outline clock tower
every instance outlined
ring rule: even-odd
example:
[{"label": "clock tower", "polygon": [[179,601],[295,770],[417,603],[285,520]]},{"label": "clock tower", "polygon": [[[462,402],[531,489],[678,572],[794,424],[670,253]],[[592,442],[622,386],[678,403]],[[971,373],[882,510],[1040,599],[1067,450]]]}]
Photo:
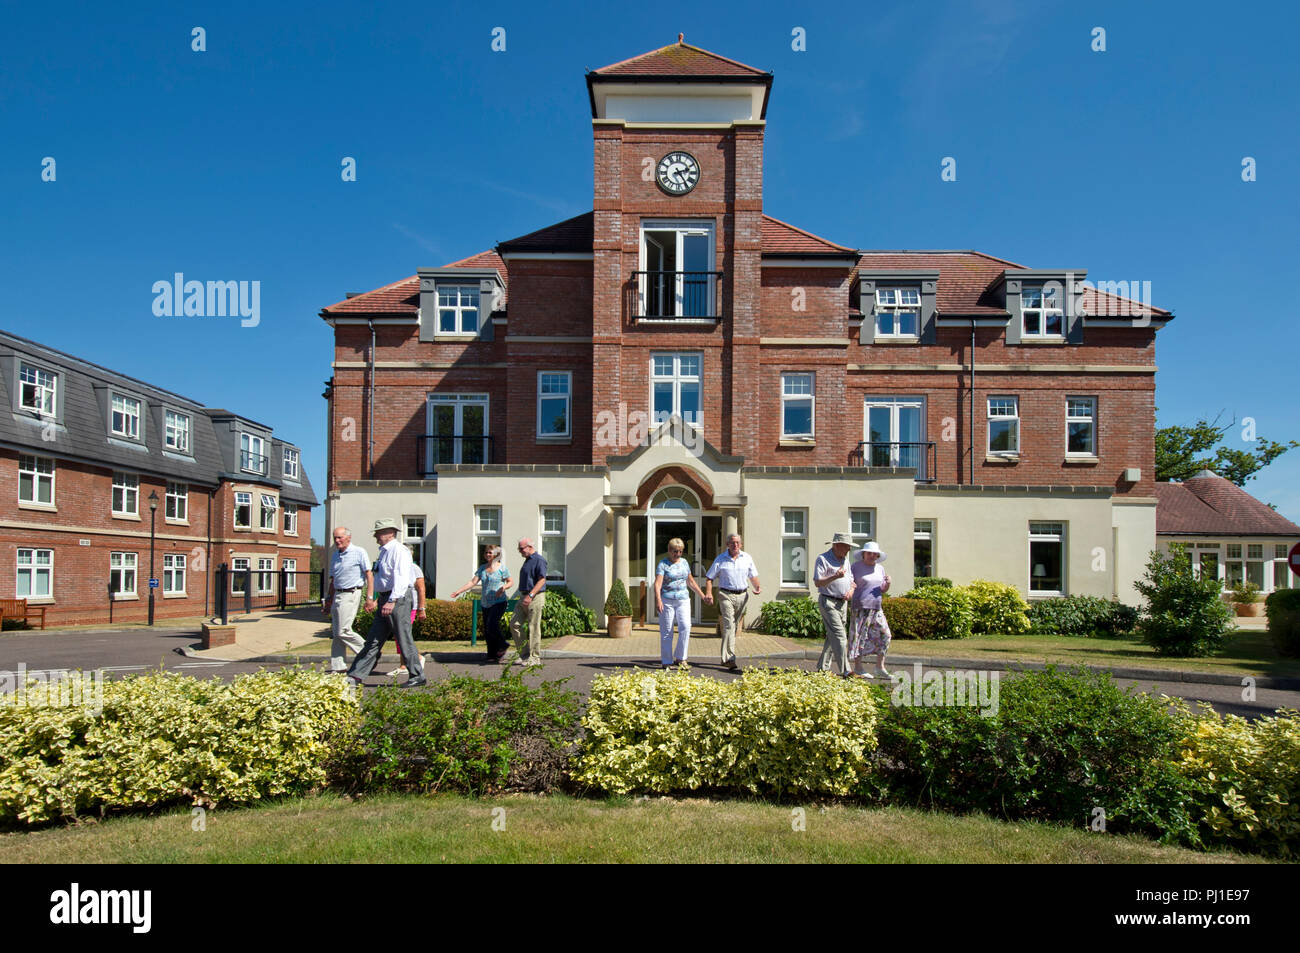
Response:
[{"label": "clock tower", "polygon": [[[703,438],[723,453],[754,459],[758,448],[754,428],[732,427],[733,420],[753,411],[757,397],[761,276],[763,131],[772,75],[685,43],[679,33],[678,43],[587,73],[594,141],[593,249],[593,413],[646,410],[654,421],[674,414],[698,429]],[[593,439],[593,464],[627,451]]]}]

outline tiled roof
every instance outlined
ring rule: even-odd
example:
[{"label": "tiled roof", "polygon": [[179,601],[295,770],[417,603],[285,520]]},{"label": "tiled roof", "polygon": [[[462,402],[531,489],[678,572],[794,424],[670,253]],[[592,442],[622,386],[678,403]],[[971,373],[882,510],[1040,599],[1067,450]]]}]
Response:
[{"label": "tiled roof", "polygon": [[[414,314],[419,308],[419,289],[418,276],[413,275],[377,289],[353,296],[322,309],[322,315],[353,314]],[[507,279],[506,265],[495,251],[489,250],[443,266],[449,268],[494,268],[501,273],[503,280]]]},{"label": "tiled roof", "polygon": [[590,72],[597,77],[622,77],[626,78],[676,76],[717,77],[749,77],[767,79],[769,73],[685,43],[680,33],[678,42]]},{"label": "tiled roof", "polygon": [[850,256],[856,254],[854,249],[834,243],[765,214],[762,220],[762,253],[769,254],[820,255],[835,254]]},{"label": "tiled roof", "polygon": [[1172,313],[1166,310],[1149,304],[1144,304],[1135,300],[1090,287],[1085,289],[1083,297],[1083,304],[1086,315],[1102,318],[1111,317],[1126,317],[1147,315],[1156,318],[1171,317]]},{"label": "tiled roof", "polygon": [[1203,470],[1202,473],[1181,483],[1159,483],[1155,485],[1157,501],[1157,534],[1185,534],[1227,536],[1269,535],[1300,537],[1300,527],[1273,510],[1227,479]]},{"label": "tiled roof", "polygon": [[940,276],[936,296],[936,308],[942,314],[975,314],[1006,315],[1006,311],[998,302],[991,289],[1004,270],[1023,266],[976,251],[901,251],[866,251],[861,256],[857,267],[864,271],[937,271]]},{"label": "tiled roof", "polygon": [[594,213],[589,211],[564,221],[500,243],[497,247],[500,252],[508,254],[512,252],[525,251],[592,252]]}]

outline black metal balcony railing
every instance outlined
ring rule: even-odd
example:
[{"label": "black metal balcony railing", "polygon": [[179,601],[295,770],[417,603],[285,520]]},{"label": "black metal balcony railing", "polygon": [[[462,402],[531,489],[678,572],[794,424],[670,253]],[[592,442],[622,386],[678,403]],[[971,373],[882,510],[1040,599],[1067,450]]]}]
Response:
[{"label": "black metal balcony railing", "polygon": [[864,467],[901,467],[916,468],[916,482],[934,482],[936,478],[936,442],[861,441],[850,454],[849,465]]},{"label": "black metal balcony railing", "polygon": [[721,312],[718,297],[722,271],[634,271],[632,276],[640,297],[638,317],[655,320],[693,319],[717,318]]},{"label": "black metal balcony railing", "polygon": [[494,464],[494,437],[486,435],[450,436],[424,434],[417,437],[417,470],[422,479],[435,475],[439,465],[456,464]]},{"label": "black metal balcony railing", "polygon": [[259,454],[248,451],[241,451],[241,468],[243,471],[265,475],[267,472],[267,456],[263,454]]}]

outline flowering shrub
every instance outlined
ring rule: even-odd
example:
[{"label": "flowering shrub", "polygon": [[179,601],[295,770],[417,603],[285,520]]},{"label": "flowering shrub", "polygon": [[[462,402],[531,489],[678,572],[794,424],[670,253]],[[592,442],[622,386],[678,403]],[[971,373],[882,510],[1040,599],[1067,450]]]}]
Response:
[{"label": "flowering shrub", "polygon": [[794,793],[847,795],[859,784],[875,744],[877,704],[869,686],[823,674],[810,675],[798,670],[747,670],[740,680],[727,683],[707,678],[690,678],[674,672],[630,673],[595,679],[583,724],[587,736],[576,776],[577,782],[614,793],[711,790],[774,794]]},{"label": "flowering shrub", "polygon": [[981,580],[976,580],[963,588],[970,596],[974,614],[973,633],[1021,634],[1031,630],[1027,614],[1029,606],[1016,588],[1007,584]]},{"label": "flowering shrub", "polygon": [[0,704],[0,822],[38,823],[94,811],[162,806],[186,801],[197,804],[238,804],[306,790],[323,783],[324,736],[356,715],[356,699],[343,679],[317,671],[287,670],[238,676],[230,683],[161,672],[104,682],[102,712],[86,707]]}]

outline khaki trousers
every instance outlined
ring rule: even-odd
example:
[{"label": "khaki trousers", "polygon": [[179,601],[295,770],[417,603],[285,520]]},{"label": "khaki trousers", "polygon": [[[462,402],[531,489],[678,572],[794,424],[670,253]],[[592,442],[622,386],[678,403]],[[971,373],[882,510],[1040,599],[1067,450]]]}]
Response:
[{"label": "khaki trousers", "polygon": [[721,639],[721,661],[724,665],[736,659],[736,636],[738,629],[743,627],[745,610],[749,596],[749,591],[747,587],[743,592],[735,594],[718,589],[719,628]]},{"label": "khaki trousers", "polygon": [[[534,597],[526,608],[521,601],[516,604],[510,625],[511,637],[522,660],[530,664],[541,663],[541,622],[545,598],[545,590]],[[525,643],[524,630],[526,626],[527,632],[526,642],[528,654],[524,653]]]}]

